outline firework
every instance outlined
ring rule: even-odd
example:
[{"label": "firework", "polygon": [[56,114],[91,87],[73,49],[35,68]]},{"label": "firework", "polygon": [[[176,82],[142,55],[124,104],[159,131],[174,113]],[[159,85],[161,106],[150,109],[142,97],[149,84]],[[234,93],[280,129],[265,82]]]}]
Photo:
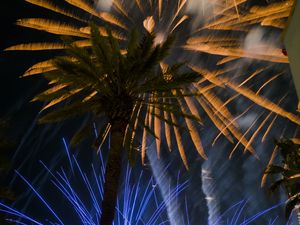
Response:
[{"label": "firework", "polygon": [[[7,221],[14,222],[18,224],[35,224],[39,225],[54,224],[86,224],[95,225],[99,224],[98,218],[101,214],[101,209],[100,204],[103,194],[103,189],[105,166],[105,160],[101,154],[99,154],[99,162],[95,167],[93,163],[88,171],[84,170],[74,155],[70,154],[68,146],[65,140],[63,139],[67,157],[68,165],[65,169],[61,167],[58,171],[53,171],[40,160],[40,163],[44,170],[50,175],[49,184],[53,187],[48,190],[52,191],[56,190],[55,195],[55,199],[63,198],[63,207],[58,207],[57,200],[51,202],[49,197],[54,195],[49,193],[43,196],[33,184],[17,171],[18,177],[23,180],[30,190],[37,198],[40,202],[40,209],[44,208],[47,212],[42,219],[30,216],[23,210],[17,210],[10,206],[0,203],[0,212],[6,214]],[[177,205],[180,199],[184,199],[184,203],[180,206],[185,215],[181,219],[182,224],[186,225],[190,224],[188,200],[185,194],[188,187],[188,181],[180,178],[180,174],[178,174],[176,183],[173,187],[169,187],[167,194],[162,198],[157,184],[158,180],[166,180],[168,166],[165,167],[160,174],[160,178],[156,178],[142,171],[136,176],[134,170],[127,165],[123,174],[123,183],[121,191],[119,195],[114,224],[145,224],[149,225],[162,224],[171,224],[168,218],[167,209],[167,204]],[[261,211],[251,216],[247,216],[246,208],[248,201],[243,200],[234,204],[209,223],[217,225],[224,223],[246,225],[259,220],[260,218],[268,216],[268,212],[275,210],[285,203],[277,204],[267,209]],[[278,218],[270,219],[273,225]],[[40,210],[39,212],[36,217],[41,217]],[[70,174],[66,171],[72,171]],[[137,179],[137,182],[132,182]]]},{"label": "firework", "polygon": [[[44,163],[40,161],[41,165],[50,175],[52,186],[58,190],[58,194],[68,203],[63,214],[57,210],[52,206],[47,197],[42,196],[36,188],[20,173],[16,172],[18,176],[22,179],[34,194],[40,201],[43,207],[49,211],[49,218],[45,218],[41,220],[35,219],[7,205],[0,203],[0,211],[7,214],[8,221],[16,221],[21,224],[26,224],[30,223],[37,224],[66,224],[70,223],[71,219],[77,218],[79,224],[99,224],[98,218],[100,217],[101,213],[100,203],[103,196],[103,189],[105,166],[105,161],[100,153],[99,157],[100,165],[96,168],[92,164],[88,173],[83,170],[75,156],[70,154],[66,141],[63,139],[64,144],[69,163],[68,169],[61,168],[59,171],[51,171]],[[138,181],[133,184],[134,177],[132,168],[127,165],[125,169],[122,188],[119,196],[116,210],[117,212],[114,224],[137,224],[141,222],[149,225],[166,223],[168,220],[165,213],[166,205],[179,200],[176,199],[181,195],[188,185],[187,181],[178,181],[176,186],[170,189],[165,201],[162,200],[155,178],[152,176],[145,176],[143,171],[138,176]],[[65,217],[69,214],[68,207],[73,215],[69,218]],[[166,174],[162,173],[162,180]],[[53,216],[55,222],[50,221]],[[73,171],[70,175],[67,171]]]},{"label": "firework", "polygon": [[[202,122],[204,113],[220,132],[214,142],[222,135],[232,142],[236,139],[237,143],[232,151],[233,154],[238,146],[242,145],[245,150],[255,154],[252,146],[259,133],[265,132],[264,141],[277,117],[282,117],[295,124],[300,125],[300,118],[282,107],[262,93],[273,83],[279,80],[283,71],[273,72],[275,63],[283,68],[288,60],[279,47],[269,42],[251,43],[250,47],[247,47],[247,33],[257,27],[267,26],[278,28],[284,28],[286,19],[292,9],[293,1],[289,0],[273,3],[266,6],[249,6],[247,0],[214,1],[210,4],[211,16],[194,26],[195,19],[200,19],[189,10],[195,6],[195,2],[191,0],[162,1],[144,0],[127,1],[113,0],[104,9],[94,4],[81,0],[65,0],[63,5],[57,5],[53,2],[48,0],[25,0],[31,4],[45,8],[63,16],[58,20],[53,20],[34,18],[19,19],[17,25],[47,32],[51,34],[75,37],[74,44],[84,48],[91,47],[89,21],[97,24],[102,35],[108,35],[105,26],[109,25],[112,30],[112,35],[125,43],[131,28],[136,27],[139,31],[146,30],[157,33],[155,44],[163,43],[168,35],[176,34],[178,39],[169,59],[179,61],[183,58],[188,58],[190,68],[199,73],[204,78],[190,87],[199,96],[195,97],[187,96],[179,92],[175,96],[182,95],[179,104],[182,112],[190,113]],[[166,123],[162,123],[157,116],[176,124],[178,119],[174,115],[163,112],[159,109],[138,104],[135,112],[132,116],[134,128],[126,130],[133,141],[139,141],[136,137],[138,126],[137,121],[148,112],[144,120],[146,124],[153,128],[156,138],[156,147],[159,157],[161,149],[161,137],[166,136],[168,148],[178,148],[184,164],[188,167],[186,156],[186,150],[181,142],[182,136],[177,127],[172,130]],[[246,131],[239,126],[239,118],[247,116],[247,112],[252,113],[251,108],[239,110],[237,114],[231,112],[228,105],[240,98],[252,102],[269,113],[261,124],[259,117]],[[183,126],[190,130],[190,138],[200,156],[206,159],[206,155],[202,145],[200,129],[206,124],[197,123],[187,118],[183,122]],[[67,48],[64,43],[39,43],[21,44],[5,49],[9,50],[28,50],[32,51],[41,50],[59,50]],[[28,69],[23,76],[29,76],[56,70],[51,59],[37,63]],[[246,75],[238,74],[242,79],[231,75],[241,72],[239,70],[245,59],[251,65],[257,67],[254,72],[246,71]],[[64,101],[82,90],[74,90],[63,97],[50,102],[43,109],[47,109]],[[147,129],[142,129],[142,161],[145,162],[146,141],[148,133]],[[54,92],[67,88],[68,85],[59,85],[51,84],[54,86],[45,92]],[[158,96],[165,104],[174,100],[163,96]],[[258,86],[253,84],[260,74],[265,74],[264,78],[259,77],[260,81]],[[168,62],[161,62],[162,68],[168,69]],[[251,129],[258,125],[257,133],[251,134]],[[171,143],[170,135],[174,132],[176,140]],[[159,100],[154,94],[151,98],[154,104]],[[73,22],[64,22],[64,17],[70,17]],[[193,57],[200,57],[199,61],[192,60]],[[92,98],[97,93],[92,93],[88,98]]]}]

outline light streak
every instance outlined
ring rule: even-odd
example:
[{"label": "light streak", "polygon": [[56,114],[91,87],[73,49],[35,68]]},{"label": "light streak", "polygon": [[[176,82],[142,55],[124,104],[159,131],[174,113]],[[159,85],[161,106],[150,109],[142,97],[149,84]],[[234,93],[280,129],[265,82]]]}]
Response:
[{"label": "light streak", "polygon": [[[299,117],[279,107],[260,93],[261,89],[276,78],[281,71],[266,82],[261,84],[260,90],[255,93],[248,84],[260,73],[268,73],[263,70],[274,63],[288,63],[288,58],[282,54],[281,47],[273,43],[257,43],[249,49],[243,45],[247,32],[253,25],[260,26],[284,26],[283,22],[288,16],[293,4],[293,0],[287,0],[268,4],[267,6],[256,6],[250,7],[246,4],[251,1],[245,0],[234,0],[206,2],[202,1],[202,11],[208,5],[213,9],[213,13],[205,13],[206,24],[200,24],[199,30],[191,27],[186,36],[182,31],[187,32],[183,26],[183,22],[187,23],[187,28],[198,19],[197,10],[187,14],[187,5],[200,6],[196,1],[178,0],[172,1],[156,0],[158,1],[148,0],[123,1],[117,0],[98,3],[105,6],[104,11],[96,8],[91,4],[81,0],[65,0],[65,6],[70,5],[79,11],[83,11],[90,15],[89,19],[99,26],[100,33],[108,35],[102,23],[111,27],[113,35],[125,41],[130,29],[135,27],[142,32],[146,28],[150,32],[155,32],[158,36],[162,35],[161,42],[171,33],[177,34],[180,38],[179,45],[174,46],[174,50],[180,51],[180,55],[195,55],[189,51],[206,55],[210,57],[216,55],[220,56],[215,65],[217,71],[223,70],[224,72],[218,75],[211,71],[201,56],[196,65],[203,64],[205,68],[196,71],[203,76],[201,89],[206,90],[212,88],[211,92],[216,96],[212,104],[202,104],[207,114],[213,113],[218,116],[207,115],[226,138],[232,141],[230,133],[240,142],[254,152],[248,145],[248,140],[244,139],[242,132],[234,123],[229,127],[231,111],[218,93],[228,93],[227,89],[234,92],[232,100],[238,101],[242,97],[251,100],[256,104],[261,106],[263,110],[272,112],[296,124],[300,122]],[[52,34],[73,36],[82,38],[82,40],[73,42],[83,47],[90,47],[89,40],[90,31],[89,22],[69,10],[65,10],[60,6],[49,0],[27,0],[29,3],[63,15],[78,21],[79,23],[69,24],[63,21],[55,21],[42,18],[28,18],[17,20],[18,25],[44,31]],[[246,78],[240,83],[233,83],[228,78],[229,70],[223,67],[225,63],[231,63],[235,59],[235,66],[229,66],[234,72],[239,70],[240,60],[245,58],[258,61],[265,65],[253,73],[242,75]],[[60,43],[31,43],[29,44],[21,44],[5,49],[8,50],[54,50],[65,48]],[[29,70],[25,72],[25,76],[37,74],[41,72],[50,71],[54,69],[50,59],[31,66]],[[158,131],[162,125],[157,118],[149,115],[149,124],[151,128],[153,119],[155,134],[162,134]],[[49,103],[46,108],[65,100],[80,90],[73,90],[73,92]],[[196,145],[196,149],[203,158],[206,158],[201,146]],[[161,139],[156,139],[158,155],[160,155]],[[218,108],[221,115],[210,111],[208,107]],[[160,110],[151,106],[149,113]],[[171,117],[166,113],[161,111],[162,117]],[[238,35],[234,32],[223,32],[224,30],[233,31],[239,30]],[[185,157],[184,151],[182,147],[180,156]],[[168,136],[170,129],[166,128],[165,132]],[[145,156],[145,141],[142,149]],[[181,134],[176,131],[178,141]],[[131,136],[135,138],[135,128]],[[222,111],[217,105],[223,105]],[[146,131],[143,140],[147,139]],[[167,138],[169,146],[171,138]],[[130,138],[130,133],[125,136]],[[197,110],[194,114],[200,114]],[[241,115],[244,112],[236,112]],[[216,87],[210,86],[215,83]],[[175,61],[180,57],[176,56]],[[112,10],[108,11],[111,6]]]}]

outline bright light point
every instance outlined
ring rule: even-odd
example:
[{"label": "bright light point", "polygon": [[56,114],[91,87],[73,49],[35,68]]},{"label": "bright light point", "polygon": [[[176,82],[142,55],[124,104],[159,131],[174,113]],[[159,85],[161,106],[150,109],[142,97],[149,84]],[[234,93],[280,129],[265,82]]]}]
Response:
[{"label": "bright light point", "polygon": [[215,198],[211,197],[208,196],[204,198],[208,201],[213,201],[214,199]]},{"label": "bright light point", "polygon": [[146,30],[150,33],[152,33],[154,31],[155,23],[155,22],[152,16],[147,17],[143,22],[143,25]]},{"label": "bright light point", "polygon": [[156,37],[154,41],[155,45],[159,45],[163,43],[164,42],[166,37],[165,34],[161,33],[157,33]]},{"label": "bright light point", "polygon": [[202,168],[202,173],[205,174],[209,174],[210,172],[210,171],[203,169]]},{"label": "bright light point", "polygon": [[104,11],[108,11],[110,10],[113,3],[113,0],[94,0],[95,4],[98,10],[99,9],[104,10]]}]

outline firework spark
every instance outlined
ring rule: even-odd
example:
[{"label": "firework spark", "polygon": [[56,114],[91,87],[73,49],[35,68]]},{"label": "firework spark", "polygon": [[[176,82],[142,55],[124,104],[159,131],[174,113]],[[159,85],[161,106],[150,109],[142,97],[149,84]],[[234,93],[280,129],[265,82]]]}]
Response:
[{"label": "firework spark", "polygon": [[[67,157],[68,166],[55,171],[52,170],[42,162],[40,162],[45,171],[50,175],[51,180],[50,185],[52,185],[51,191],[57,190],[56,194],[56,198],[63,198],[65,203],[62,211],[49,198],[47,194],[42,195],[34,185],[22,175],[18,172],[16,172],[41,203],[40,207],[47,209],[49,214],[44,215],[43,219],[36,218],[28,215],[22,210],[17,210],[0,202],[0,212],[6,215],[8,221],[15,222],[19,224],[35,224],[39,225],[56,224],[62,225],[71,223],[96,225],[99,224],[98,218],[101,213],[100,203],[103,196],[103,189],[105,166],[105,160],[101,153],[99,156],[100,165],[96,166],[92,165],[88,171],[84,170],[74,155],[70,154],[68,146],[65,140],[63,139],[65,149]],[[116,209],[117,213],[113,224],[145,224],[150,225],[171,223],[166,215],[168,205],[178,206],[179,199],[184,199],[184,204],[181,210],[186,214],[182,219],[181,224],[188,225],[190,224],[188,201],[185,195],[188,185],[188,181],[180,178],[178,173],[176,185],[164,184],[167,186],[171,185],[163,198],[161,197],[157,182],[165,179],[168,166],[162,169],[160,168],[159,178],[148,176],[142,171],[136,176],[134,170],[127,165],[124,169],[122,190],[119,195],[118,202]],[[225,221],[232,221],[228,224],[236,224],[245,225],[259,220],[260,218],[268,216],[268,212],[275,210],[285,203],[277,204],[267,209],[261,211],[251,216],[247,216],[246,207],[248,201],[243,200],[236,203],[222,213],[217,213],[211,216],[210,224],[219,224]],[[203,179],[209,179],[211,182],[204,182],[210,185],[214,178],[211,178],[208,171],[202,171],[203,175]],[[212,197],[206,201],[215,201]],[[274,225],[276,218],[271,220]],[[137,182],[133,183],[131,182],[137,178]],[[71,174],[66,171],[73,171]],[[37,217],[42,217],[39,213]]]},{"label": "firework spark", "polygon": [[[88,16],[82,18],[77,14],[46,0],[26,0],[31,4],[45,8],[79,22],[71,24],[66,22],[34,18],[21,19],[17,21],[18,25],[48,32],[52,34],[72,36],[78,38],[73,44],[83,47],[90,47],[89,37],[90,31],[88,24],[90,20],[99,25],[99,29],[102,34],[106,33],[103,23],[110,24],[114,36],[125,41],[131,28],[136,27],[140,30],[144,29],[158,34],[157,44],[163,42],[165,36],[169,33],[174,33],[181,37],[174,49],[182,50],[178,58],[185,52],[195,52],[206,58],[221,56],[215,66],[220,68],[215,71],[201,66],[194,66],[204,63],[198,62],[190,66],[205,79],[200,83],[193,86],[199,92],[198,103],[184,97],[185,104],[181,104],[181,109],[198,117],[204,113],[212,120],[216,127],[229,141],[235,139],[247,150],[253,153],[252,143],[254,138],[247,140],[235,119],[237,115],[233,115],[227,107],[226,100],[234,101],[234,98],[225,99],[218,94],[233,90],[235,96],[242,96],[252,101],[263,109],[289,120],[298,125],[300,121],[299,117],[287,111],[260,94],[260,90],[255,93],[251,88],[251,81],[261,73],[267,73],[272,63],[288,63],[287,57],[281,53],[281,48],[268,44],[252,46],[250,50],[244,47],[242,37],[254,26],[283,27],[285,19],[287,18],[292,7],[293,1],[289,0],[273,3],[267,6],[258,6],[246,7],[247,0],[217,1],[211,4],[214,16],[193,30],[187,31],[192,35],[183,35],[184,31],[183,26],[188,27],[196,17],[190,9],[195,8],[195,1],[185,1],[181,0],[173,1],[143,1],[139,0],[133,1],[107,1],[108,5],[98,7],[82,0],[65,0],[65,3]],[[243,81],[235,82],[228,75],[228,70],[223,66],[228,63],[237,62],[244,58],[259,61],[266,65],[247,75]],[[56,50],[65,48],[64,44],[58,43],[32,43],[28,44],[21,44],[5,49],[8,50]],[[165,133],[167,137],[169,150],[171,146],[169,127],[158,121],[158,117],[153,117],[155,135],[159,137],[156,142],[159,157],[161,146],[161,136]],[[184,124],[191,131],[191,139],[194,143],[201,157],[206,158],[199,134],[199,125],[195,126],[187,119]],[[24,76],[33,75],[50,71],[55,69],[50,60],[35,64],[25,72]],[[177,118],[155,108],[153,112],[168,121],[176,122]],[[44,109],[62,102],[81,90],[75,90],[62,98],[57,99],[49,103]],[[174,128],[178,147],[186,165],[185,148],[180,145],[180,133]],[[273,75],[259,87],[264,87],[272,81],[278,79],[278,75]],[[54,86],[50,91],[55,92],[68,86],[59,86]],[[223,31],[238,31],[239,35],[229,34]],[[260,126],[260,131],[269,124],[265,123]],[[149,125],[151,125],[153,115],[149,115]],[[142,131],[145,140],[147,133],[146,129]],[[161,127],[165,127],[165,132],[158,132]],[[139,112],[134,118],[138,120]],[[204,3],[196,6],[203,7]],[[131,137],[135,136],[135,129]],[[142,153],[146,149],[144,144]],[[133,122],[135,128],[137,123]]]}]

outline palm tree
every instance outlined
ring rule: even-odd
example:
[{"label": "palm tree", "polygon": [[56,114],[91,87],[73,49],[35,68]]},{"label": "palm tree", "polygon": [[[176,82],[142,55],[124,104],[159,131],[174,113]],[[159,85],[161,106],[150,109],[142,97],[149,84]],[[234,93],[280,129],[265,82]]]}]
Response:
[{"label": "palm tree", "polygon": [[[45,101],[49,103],[42,109],[44,110],[60,103],[56,108],[40,118],[40,122],[58,122],[76,116],[84,114],[90,114],[90,121],[76,132],[71,140],[71,144],[75,145],[89,135],[94,121],[100,118],[105,122],[100,125],[100,133],[96,142],[97,148],[103,142],[110,131],[111,136],[106,169],[101,221],[101,225],[111,225],[113,221],[123,157],[125,148],[131,163],[134,159],[136,154],[135,147],[135,138],[137,130],[141,129],[143,133],[141,152],[143,164],[146,150],[147,133],[155,136],[160,132],[158,123],[164,122],[168,126],[173,127],[176,137],[180,135],[178,122],[180,118],[186,119],[191,127],[200,120],[194,115],[181,109],[182,100],[186,97],[196,95],[197,92],[189,91],[189,86],[200,78],[199,74],[184,68],[184,62],[168,66],[161,63],[166,57],[175,37],[169,36],[164,43],[155,45],[155,34],[148,32],[140,39],[134,30],[125,48],[121,49],[119,41],[113,37],[111,31],[107,29],[108,36],[101,35],[97,26],[91,25],[91,49],[85,49],[78,46],[70,40],[65,40],[67,47],[67,55],[53,59],[53,64],[57,69],[45,75],[51,85],[48,90],[36,96],[33,100]],[[188,167],[186,157],[182,148],[182,140],[178,138],[178,147],[184,164]],[[154,126],[148,121],[153,118]],[[164,118],[162,114],[170,115]]]},{"label": "palm tree", "polygon": [[272,193],[281,186],[284,188],[287,194],[288,198],[286,205],[286,218],[288,219],[291,213],[296,207],[296,206],[300,204],[300,149],[300,145],[295,143],[291,140],[287,139],[279,141],[275,144],[280,148],[280,152],[282,157],[282,165],[276,165],[272,164],[267,167],[264,174],[276,174],[281,176],[279,180],[275,181],[270,187],[269,189]]}]

